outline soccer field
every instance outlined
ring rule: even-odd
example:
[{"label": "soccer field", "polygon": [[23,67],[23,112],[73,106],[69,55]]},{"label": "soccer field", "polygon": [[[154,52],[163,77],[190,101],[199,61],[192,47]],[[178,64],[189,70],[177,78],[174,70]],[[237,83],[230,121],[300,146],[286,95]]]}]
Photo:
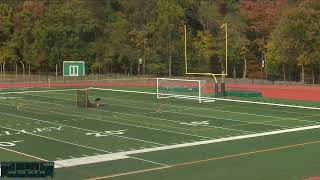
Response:
[{"label": "soccer field", "polygon": [[233,179],[250,180],[301,180],[311,177],[320,176],[320,159],[318,155],[320,148],[320,103],[274,100],[259,98],[255,99],[255,103],[250,103],[246,101],[218,99],[214,102],[200,104],[194,100],[172,99],[156,99],[153,87],[133,87],[120,90],[118,86],[112,89],[100,88],[89,88],[89,99],[100,97],[104,106],[86,109],[75,107],[75,89],[47,89],[1,90],[0,95],[0,161],[55,161],[55,179],[67,180],[80,179],[153,180],[176,180],[180,179],[191,180],[229,180]]}]

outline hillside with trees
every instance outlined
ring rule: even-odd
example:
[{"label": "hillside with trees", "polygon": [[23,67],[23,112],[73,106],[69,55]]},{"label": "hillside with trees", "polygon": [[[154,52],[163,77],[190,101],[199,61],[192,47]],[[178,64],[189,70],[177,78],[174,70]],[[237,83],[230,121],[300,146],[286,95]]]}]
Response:
[{"label": "hillside with trees", "polygon": [[16,65],[21,66],[20,61],[30,67],[32,73],[47,72],[54,72],[57,66],[61,74],[63,61],[85,61],[88,73],[113,73],[133,75],[138,75],[139,58],[143,61],[141,74],[160,76],[184,76],[184,31],[183,26],[187,25],[187,45],[189,62],[193,70],[210,72],[221,70],[222,63],[224,56],[224,32],[219,28],[223,23],[228,23],[228,55],[229,63],[228,67],[229,77],[236,78],[262,78],[272,80],[298,81],[312,83],[320,83],[320,4],[318,0],[55,0],[51,1],[29,0],[0,0],[0,65],[6,64],[8,71],[13,71]]}]

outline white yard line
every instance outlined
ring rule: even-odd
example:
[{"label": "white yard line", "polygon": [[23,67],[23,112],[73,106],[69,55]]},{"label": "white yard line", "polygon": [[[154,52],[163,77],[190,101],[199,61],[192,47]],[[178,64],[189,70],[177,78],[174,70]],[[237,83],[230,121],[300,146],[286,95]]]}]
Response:
[{"label": "white yard line", "polygon": [[55,163],[55,168],[62,168],[76,166],[80,165],[84,165],[89,164],[102,162],[111,161],[125,159],[129,158],[128,156],[118,155],[106,154],[102,154],[104,155],[98,155],[85,157],[69,159],[59,160],[54,161]]},{"label": "white yard line", "polygon": [[[148,116],[133,114],[124,113],[116,112],[111,112],[114,113],[120,114],[128,116],[134,116],[146,118],[166,120],[167,121],[178,122],[180,123],[184,121],[177,121],[161,118],[157,118]],[[254,133],[253,131],[249,131],[234,129],[223,127],[208,125],[205,126],[207,127],[211,127],[219,129],[223,129],[227,130],[243,132],[248,133]],[[64,98],[60,98],[45,96],[34,95],[32,96],[45,97],[54,99],[67,100],[72,101],[74,100]],[[93,109],[91,110],[103,112],[108,112],[106,111],[97,109]],[[117,123],[119,122],[115,122],[111,121],[109,122]],[[114,104],[108,103],[111,105],[116,105]],[[132,107],[130,108],[136,108],[134,107],[130,106]],[[29,101],[33,101],[31,100],[26,100]],[[116,118],[114,117],[109,117],[112,118]],[[66,106],[68,105],[64,105],[62,106]],[[74,115],[69,115],[72,116]],[[120,104],[119,106],[121,106]],[[68,107],[70,107],[69,105]]]},{"label": "white yard line", "polygon": [[55,90],[41,90],[29,91],[25,91],[9,92],[4,92],[0,93],[0,95],[16,94],[20,94],[35,93],[39,93],[54,92],[59,92],[74,91],[79,89],[83,89],[84,88],[80,88],[76,89],[71,89]]},{"label": "white yard line", "polygon": [[[100,132],[98,131],[97,131],[89,129],[81,128],[73,126],[61,124],[60,123],[56,123],[48,121],[38,119],[34,118],[25,117],[25,116],[16,115],[0,112],[0,114],[4,114],[5,115],[17,117],[31,120],[35,121],[48,123],[62,126],[67,127],[74,129],[85,131],[93,132],[98,133]],[[154,142],[138,139],[124,136],[116,135],[113,134],[109,136],[121,137],[120,138],[128,139],[136,141],[144,142],[146,143],[160,145],[165,145],[163,144],[162,144]],[[95,119],[93,118],[86,117],[80,116],[67,114],[59,112],[55,112],[55,113],[60,114],[64,114],[64,115],[80,117],[88,119]]]},{"label": "white yard line", "polygon": [[[196,146],[200,145],[231,141],[251,138],[267,136],[279,134],[309,130],[314,129],[319,129],[320,125],[316,125],[314,126],[302,127],[275,131],[269,132],[258,133],[243,135],[229,137],[216,139],[206,140],[188,143],[177,144],[171,145],[165,145],[158,147],[148,148],[136,150],[100,155],[96,155],[104,157],[97,158],[96,156],[84,157],[66,160],[60,160],[55,162],[61,166],[65,165],[64,167],[76,166],[77,165],[86,164],[116,160],[122,159],[131,158],[152,163],[164,166],[168,166],[167,165],[147,160],[137,158],[133,157],[130,157],[130,155],[152,152],[167,150],[180,148]],[[233,101],[239,102],[243,102],[248,103],[269,105],[289,107],[307,109],[313,109],[320,110],[320,108],[289,105],[276,104],[272,103],[266,103],[246,101],[238,100]],[[92,88],[93,89],[107,90],[114,91],[147,94],[157,94],[155,93],[151,93],[135,91],[116,90],[112,89]],[[220,98],[214,98],[212,99],[225,100]],[[86,157],[88,159],[82,159]],[[227,101],[232,101],[231,99]],[[57,124],[56,122],[52,124]],[[90,118],[93,119],[95,118]]]},{"label": "white yard line", "polygon": [[39,160],[42,161],[48,161],[48,160],[38,157],[31,155],[21,152],[15,150],[7,149],[9,148],[0,147],[0,149],[1,149],[11,152],[24,156],[29,157],[33,159]]},{"label": "white yard line", "polygon": [[[91,147],[78,144],[66,141],[61,140],[54,138],[49,137],[36,134],[27,132],[23,132],[21,133],[30,135],[34,136],[39,137],[46,139],[52,140],[57,142],[61,142],[62,143],[71,145],[80,147],[93,150],[102,152],[107,153],[111,153],[108,151],[96,148]],[[21,132],[21,131],[16,129],[4,127],[1,127],[1,128],[13,131],[17,131]],[[0,112],[0,114],[3,114],[8,115],[8,114]]]},{"label": "white yard line", "polygon": [[[102,118],[107,118],[105,117],[116,119],[122,119],[119,117],[109,116],[95,115],[99,118],[93,117],[86,117],[72,114],[68,114],[60,112],[47,111],[48,112],[53,113],[61,114],[63,115],[79,117],[83,118],[88,119],[99,121],[112,123],[135,127],[141,128],[154,130],[166,132],[171,133],[184,135],[202,138],[212,139],[212,137],[201,136],[192,134],[179,132],[175,131],[171,131],[162,129],[148,127],[130,124],[112,121],[105,120],[99,119]],[[147,118],[151,118],[153,117],[143,116],[132,114],[123,113],[113,112],[121,115],[130,116],[134,116]],[[50,104],[55,104],[57,103],[41,102],[43,101],[27,100],[25,98],[25,101],[35,102],[39,103]],[[65,105],[61,105],[64,107],[70,107],[72,106]],[[95,110],[98,111],[105,112],[107,111],[99,110]],[[173,121],[179,123],[184,121]],[[164,120],[161,118],[153,118],[155,119],[159,119]],[[40,111],[46,111],[45,109]],[[40,96],[38,97],[42,97],[44,96]],[[215,128],[217,127],[213,127],[211,128]],[[172,121],[174,120],[169,120]]]},{"label": "white yard line", "polygon": [[[226,120],[236,122],[241,122],[249,124],[253,124],[268,125],[282,127],[284,128],[288,126],[283,126],[271,124],[262,123],[258,122],[253,122],[249,121],[239,120],[227,118],[216,117],[212,116],[208,116],[195,114],[185,113],[177,111],[162,110],[161,112],[166,112],[178,114],[182,115],[193,116],[207,118],[215,120],[214,119]],[[151,110],[153,109],[144,108],[142,108],[135,106],[136,107],[122,105],[109,103],[107,104],[118,106],[128,107],[140,109]],[[217,127],[215,126],[206,126],[209,127]],[[224,128],[228,127],[230,126],[226,126]],[[213,110],[211,111],[216,111],[214,110]],[[192,109],[191,107],[190,109]],[[279,116],[278,118],[280,118]],[[283,119],[282,117],[281,119]]]},{"label": "white yard line", "polygon": [[[130,156],[131,155],[153,152],[168,150],[196,146],[210,144],[239,140],[252,138],[261,137],[279,134],[309,130],[314,129],[319,129],[320,125],[315,125],[317,126],[311,126],[307,127],[297,128],[268,132],[237,136],[217,139],[200,141],[196,142],[177,144],[151,148],[142,149],[116,153],[101,155],[97,155],[102,157],[104,158],[96,158],[96,156],[87,157],[65,160],[55,161],[58,163],[56,164],[66,165],[62,167],[65,167],[74,166],[78,165],[94,163],[124,159],[129,157],[134,159],[143,160],[138,158]],[[152,163],[164,166],[168,166],[168,165],[155,162],[151,161]],[[142,159],[144,160],[142,161],[150,162],[150,161]]]},{"label": "white yard line", "polygon": [[[232,107],[233,107],[245,109],[253,109],[267,111],[265,110],[272,112],[279,112],[293,114],[304,114],[302,113],[294,112],[290,111],[282,110],[266,109],[253,107],[233,106],[235,105],[224,105],[217,107],[216,105],[214,110],[221,108]],[[155,104],[170,106],[180,107],[184,109],[187,108],[188,108],[189,110],[190,106],[176,105],[170,104],[166,104],[159,102],[155,102]],[[135,102],[145,103],[145,101],[135,100],[130,99],[126,99],[126,101],[131,102]],[[207,108],[191,107],[197,109],[208,110],[212,111],[212,107],[211,109]],[[102,91],[104,90],[107,91],[111,89],[96,88]],[[147,94],[151,95],[155,95],[157,93],[152,93],[144,92]],[[111,97],[107,97],[112,99],[116,99],[114,100],[118,99],[116,97],[118,96],[115,96]],[[135,91],[128,91],[131,93],[135,93]],[[249,112],[249,115],[258,115],[256,114],[250,114]],[[91,89],[95,89],[93,88],[88,88]],[[236,113],[238,112],[234,112],[232,113]],[[306,115],[308,115],[307,113]]]},{"label": "white yard line", "polygon": [[[262,115],[250,113],[236,112],[224,110],[219,110],[212,108],[214,109],[203,108],[193,107],[176,105],[172,105],[170,106],[180,107],[178,108],[183,107],[184,109],[182,110],[191,109],[199,109],[214,112],[219,112],[235,114],[239,114],[252,116],[270,118],[275,118],[279,120],[273,120],[261,122],[255,122],[240,120],[232,119],[228,118],[214,117],[201,115],[184,113],[178,112],[179,111],[162,110],[162,112],[169,112],[173,113],[186,115],[193,116],[205,117],[213,119],[219,119],[233,121],[241,122],[245,122],[249,124],[255,124],[268,125],[281,127],[286,128],[287,126],[276,125],[272,124],[268,124],[268,122],[272,122],[286,120],[291,120],[307,122],[314,123],[319,123],[319,122],[307,120],[300,119],[294,118],[286,118],[275,116],[266,115]],[[154,109],[146,108],[129,106],[117,104],[108,103],[108,104],[118,106],[128,107],[133,108],[149,110],[153,110]],[[129,101],[136,102],[140,102],[142,101],[131,100]],[[118,99],[110,97],[107,98],[113,99],[119,101]],[[46,97],[50,98],[48,96],[44,96],[42,97]],[[211,126],[208,126],[208,127],[212,127]],[[212,126],[213,127],[215,127],[216,126]],[[62,94],[65,95],[67,94]]]},{"label": "white yard line", "polygon": [[[294,118],[287,118],[275,116],[265,115],[251,113],[237,112],[225,110],[219,110],[214,108],[208,109],[210,108],[204,108],[185,106],[168,104],[168,106],[172,106],[180,108],[183,108],[183,110],[192,109],[197,109],[214,112],[221,112],[225,113],[238,114],[252,116],[270,118],[275,118],[280,120],[264,121],[265,122],[269,122],[285,120],[293,120],[309,122],[315,123],[315,121],[305,120]],[[251,122],[239,120],[233,119],[228,119],[219,117],[215,117],[215,118],[220,119],[224,119],[228,120],[235,121],[247,122],[251,124],[253,123],[258,124],[262,124],[264,123],[255,122]],[[134,100],[128,100],[126,101],[137,102],[145,103],[146,102]],[[162,110],[162,112],[175,112],[179,113],[176,111]],[[118,101],[122,101],[112,97],[107,97],[109,98]],[[129,106],[115,104],[115,105],[128,107]],[[132,108],[142,108],[136,106]],[[190,114],[192,115],[196,115],[197,117],[197,114]],[[58,92],[57,94],[59,94]],[[64,95],[66,95],[65,93]],[[161,104],[160,102],[159,104]]]},{"label": "white yard line", "polygon": [[147,162],[159,165],[164,166],[170,166],[166,164],[165,164],[152,161],[139,158],[135,157],[131,157],[129,158],[134,159]]},{"label": "white yard line", "polygon": [[[254,101],[236,100],[232,99],[216,98],[211,98],[209,99],[225,101],[237,102],[253,104],[266,105],[276,106],[285,107],[296,108],[307,109],[320,110],[320,107],[310,107],[306,106],[292,105],[282,104],[274,103],[258,102]],[[118,92],[134,93],[143,94],[149,94],[156,95],[157,93],[148,92],[138,91],[121,90],[117,89],[99,88],[93,87],[91,87],[87,89],[102,90]]]}]

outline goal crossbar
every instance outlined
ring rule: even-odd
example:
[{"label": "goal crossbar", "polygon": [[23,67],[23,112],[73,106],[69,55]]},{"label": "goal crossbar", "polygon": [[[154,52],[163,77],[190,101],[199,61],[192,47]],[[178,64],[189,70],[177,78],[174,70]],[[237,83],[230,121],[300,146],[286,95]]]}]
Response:
[{"label": "goal crossbar", "polygon": [[[184,99],[198,100],[200,102],[198,103],[207,102],[213,102],[215,101],[210,98],[206,97],[204,97],[203,93],[204,93],[203,89],[207,82],[204,80],[179,79],[170,78],[157,78],[157,99],[175,98]],[[183,92],[179,92],[179,89],[182,90],[186,91],[185,94]]]}]

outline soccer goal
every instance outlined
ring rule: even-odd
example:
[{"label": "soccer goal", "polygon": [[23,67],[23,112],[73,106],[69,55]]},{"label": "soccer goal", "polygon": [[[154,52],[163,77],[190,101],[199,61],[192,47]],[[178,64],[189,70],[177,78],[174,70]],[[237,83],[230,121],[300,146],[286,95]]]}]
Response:
[{"label": "soccer goal", "polygon": [[186,99],[196,100],[200,103],[205,102],[213,102],[216,101],[212,98],[214,93],[213,83],[208,82],[205,80],[195,80],[181,79],[161,78],[157,78],[157,99],[171,98],[175,98]]},{"label": "soccer goal", "polygon": [[90,104],[89,98],[88,91],[87,89],[82,89],[80,90],[76,90],[76,107],[83,107],[88,108]]}]

